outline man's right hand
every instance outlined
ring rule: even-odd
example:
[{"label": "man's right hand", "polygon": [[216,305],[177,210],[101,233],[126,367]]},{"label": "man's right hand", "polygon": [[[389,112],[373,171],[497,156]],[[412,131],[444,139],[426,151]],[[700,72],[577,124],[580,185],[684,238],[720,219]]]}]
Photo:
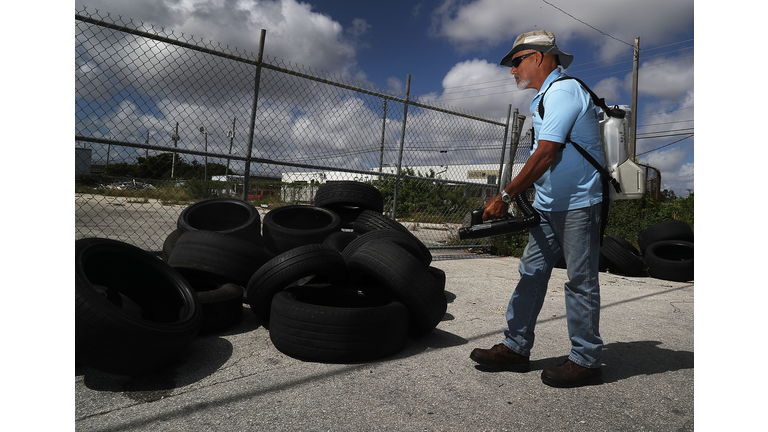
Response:
[{"label": "man's right hand", "polygon": [[509,204],[508,204],[501,200],[501,193],[496,196],[488,201],[485,205],[482,219],[485,221],[491,220],[500,219],[504,218],[508,211]]}]

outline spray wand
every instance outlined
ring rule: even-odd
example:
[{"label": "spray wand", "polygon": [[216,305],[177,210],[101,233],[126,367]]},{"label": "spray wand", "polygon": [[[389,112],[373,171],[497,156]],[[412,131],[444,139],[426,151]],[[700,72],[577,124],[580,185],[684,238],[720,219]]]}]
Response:
[{"label": "spray wand", "polygon": [[471,211],[471,225],[468,227],[463,227],[458,230],[460,239],[471,239],[495,236],[507,234],[519,231],[539,225],[541,220],[539,215],[521,193],[514,197],[514,201],[517,205],[523,216],[519,217],[513,217],[507,214],[504,218],[486,222],[483,222],[482,217],[485,210],[481,209]]}]

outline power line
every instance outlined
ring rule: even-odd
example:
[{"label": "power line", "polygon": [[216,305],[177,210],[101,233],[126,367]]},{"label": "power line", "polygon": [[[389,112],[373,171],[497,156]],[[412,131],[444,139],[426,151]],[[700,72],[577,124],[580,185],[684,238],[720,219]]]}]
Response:
[{"label": "power line", "polygon": [[690,120],[683,120],[671,122],[666,122],[649,124],[639,125],[638,124],[637,128],[645,127],[662,125],[669,124],[676,124],[680,123],[693,122],[694,120],[692,119]]},{"label": "power line", "polygon": [[[658,115],[667,114],[675,112],[689,109],[693,109],[695,107],[684,107],[686,108],[682,108],[674,110],[664,112],[660,112],[642,115],[643,116],[638,116],[638,118],[643,117],[648,117]],[[691,98],[687,98],[685,99],[680,101],[680,103],[693,99]]]},{"label": "power line", "polygon": [[685,137],[680,139],[664,145],[645,152],[637,154],[636,156],[640,156],[651,152],[659,150],[663,148],[667,147],[685,140],[694,136],[693,132],[691,134]]},{"label": "power line", "polygon": [[644,51],[649,51],[667,47],[670,46],[676,45],[692,41],[695,39],[687,39],[689,40],[680,41],[665,45],[652,48],[644,48]]},{"label": "power line", "polygon": [[[688,129],[683,129],[664,131],[650,132],[642,134],[638,134],[637,139],[651,139],[660,138],[690,134],[694,133],[693,128],[686,128]],[[670,133],[673,132],[679,132],[681,133]]]},{"label": "power line", "polygon": [[562,9],[550,3],[546,0],[542,0],[543,2],[560,11],[566,15],[583,24],[597,31],[602,34],[622,43],[626,44],[634,49],[635,48],[634,44],[631,44],[621,40],[609,34],[604,32],[589,24],[581,20],[566,12]]}]

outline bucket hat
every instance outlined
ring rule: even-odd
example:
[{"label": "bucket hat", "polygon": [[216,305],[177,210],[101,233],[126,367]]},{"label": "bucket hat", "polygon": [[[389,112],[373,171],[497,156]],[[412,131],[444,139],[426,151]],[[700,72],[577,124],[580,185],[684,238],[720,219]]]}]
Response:
[{"label": "bucket hat", "polygon": [[535,30],[530,32],[524,33],[517,37],[515,41],[512,49],[500,62],[501,65],[511,67],[511,61],[513,56],[518,52],[526,50],[536,50],[541,52],[555,55],[557,59],[557,64],[565,68],[569,66],[573,60],[573,56],[558,49],[555,43],[555,37],[552,32],[545,30]]}]

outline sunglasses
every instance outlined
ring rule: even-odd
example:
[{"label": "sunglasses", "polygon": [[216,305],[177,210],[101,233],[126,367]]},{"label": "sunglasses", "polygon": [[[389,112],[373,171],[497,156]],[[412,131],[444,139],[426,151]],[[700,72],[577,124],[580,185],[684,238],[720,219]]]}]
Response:
[{"label": "sunglasses", "polygon": [[510,64],[512,65],[510,66],[517,68],[521,63],[524,59],[535,54],[536,54],[536,52],[532,52],[515,58],[511,60]]}]

